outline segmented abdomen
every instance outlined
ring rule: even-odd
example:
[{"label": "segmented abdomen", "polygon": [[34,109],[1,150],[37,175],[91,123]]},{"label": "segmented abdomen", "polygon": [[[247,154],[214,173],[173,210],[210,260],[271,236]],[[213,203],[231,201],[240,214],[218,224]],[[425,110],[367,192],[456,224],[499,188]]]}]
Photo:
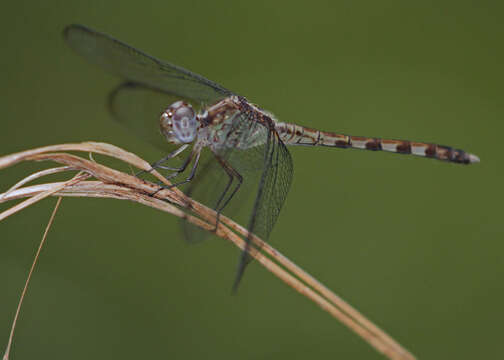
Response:
[{"label": "segmented abdomen", "polygon": [[288,145],[323,146],[346,148],[353,148],[378,151],[379,150],[405,154],[409,154],[458,163],[466,164],[479,162],[479,158],[475,155],[466,152],[462,150],[436,144],[409,141],[405,140],[396,140],[353,136],[321,131],[289,123],[276,123],[276,129],[284,143]]}]

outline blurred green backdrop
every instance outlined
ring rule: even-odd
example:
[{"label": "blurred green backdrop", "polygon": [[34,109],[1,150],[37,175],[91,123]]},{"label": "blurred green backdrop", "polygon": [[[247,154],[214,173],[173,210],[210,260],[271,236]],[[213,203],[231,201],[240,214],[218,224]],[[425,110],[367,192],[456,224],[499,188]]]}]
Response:
[{"label": "blurred green backdrop", "polygon": [[[77,22],[104,31],[151,54],[207,76],[275,113],[282,120],[344,133],[438,142],[474,152],[482,158],[481,164],[466,167],[393,154],[331,149],[291,148],[295,164],[294,184],[270,241],[274,245],[389,332],[422,359],[502,357],[503,288],[502,196],[503,66],[503,4],[493,1],[187,1],[47,1],[14,1],[3,4],[0,19],[1,40],[0,153],[5,154],[41,145],[88,140],[112,142],[155,161],[160,153],[109,119],[104,96],[119,80],[85,63],[64,45],[60,33],[66,24]],[[35,275],[19,321],[12,359],[51,358],[55,359],[160,358],[187,359],[304,359],[308,358],[373,359],[382,358],[351,332],[256,264],[250,266],[237,296],[229,295],[239,251],[227,243],[215,238],[195,247],[183,243],[177,219],[132,203],[96,199],[64,199]],[[0,341],[6,343],[15,307],[28,269],[55,200],[49,199],[0,223]],[[0,172],[2,191],[39,166],[24,164]]]}]

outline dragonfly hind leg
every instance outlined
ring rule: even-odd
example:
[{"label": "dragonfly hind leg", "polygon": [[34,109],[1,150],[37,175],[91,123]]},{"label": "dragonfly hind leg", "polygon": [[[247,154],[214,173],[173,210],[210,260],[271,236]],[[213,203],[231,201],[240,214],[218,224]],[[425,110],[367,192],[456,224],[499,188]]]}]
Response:
[{"label": "dragonfly hind leg", "polygon": [[[221,213],[231,200],[237,192],[241,186],[243,182],[243,178],[239,172],[235,169],[226,161],[221,157],[215,154],[217,160],[223,169],[226,173],[228,175],[229,179],[215,206],[216,216],[216,220],[215,224],[214,233],[216,231],[219,223],[219,218]],[[229,190],[234,179],[238,181],[234,188],[226,199],[225,198]]]}]

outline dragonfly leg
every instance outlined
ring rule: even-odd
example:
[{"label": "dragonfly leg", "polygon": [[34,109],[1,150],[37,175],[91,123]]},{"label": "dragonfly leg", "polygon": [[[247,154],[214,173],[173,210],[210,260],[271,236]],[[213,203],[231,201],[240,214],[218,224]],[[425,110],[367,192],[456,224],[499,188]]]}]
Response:
[{"label": "dragonfly leg", "polygon": [[[243,182],[243,178],[239,172],[235,169],[226,161],[222,157],[215,155],[217,160],[229,177],[229,180],[224,190],[221,194],[214,209],[217,211],[215,227],[214,231],[216,231],[219,223],[219,218],[221,213],[237,192],[242,184]],[[229,190],[234,179],[238,181],[234,188],[231,192],[229,196],[224,200],[225,197]]]},{"label": "dragonfly leg", "polygon": [[147,173],[152,171],[155,169],[159,168],[169,170],[177,171],[179,169],[175,168],[172,168],[161,165],[163,163],[177,156],[188,147],[189,144],[184,144],[178,148],[161,159],[151,164],[150,163],[151,169],[147,170],[142,170],[136,173],[135,176],[138,176],[144,173]]},{"label": "dragonfly leg", "polygon": [[168,185],[159,184],[160,188],[150,195],[153,196],[160,191],[164,189],[168,189],[182,185],[189,182],[194,178],[199,161],[201,152],[198,148],[198,150],[193,150],[189,156],[186,159],[181,167],[176,169],[175,172],[164,178],[170,179],[177,176],[185,170],[195,156],[195,160],[190,173],[188,177],[184,180],[167,186]]}]

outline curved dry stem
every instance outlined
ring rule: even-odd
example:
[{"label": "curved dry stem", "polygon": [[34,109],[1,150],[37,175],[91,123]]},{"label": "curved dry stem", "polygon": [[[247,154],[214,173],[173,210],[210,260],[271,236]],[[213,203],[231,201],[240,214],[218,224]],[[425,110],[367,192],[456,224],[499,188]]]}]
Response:
[{"label": "curved dry stem", "polygon": [[[0,203],[22,198],[29,198],[0,214],[1,220],[48,196],[59,196],[113,198],[132,201],[170,213],[210,232],[215,229],[216,217],[215,211],[189,198],[176,188],[166,189],[156,192],[160,186],[75,155],[65,153],[65,151],[80,151],[88,153],[97,153],[119,159],[139,169],[149,172],[167,185],[171,185],[164,177],[151,168],[148,162],[133,154],[110,144],[91,142],[65,144],[43,147],[5,156],[0,158],[0,169],[11,166],[22,161],[53,161],[65,166],[39,172],[27,177],[5,193],[0,195]],[[391,359],[414,359],[414,356],[395,341],[391,337],[318,281],[261,239],[252,234],[250,236],[256,246],[250,249],[251,256],[276,276],[298,292],[310,299],[320,307],[354,331],[378,351]],[[215,232],[217,236],[229,240],[241,249],[245,249],[245,240],[249,235],[247,230],[227,217],[221,215],[219,224]],[[33,179],[49,174],[71,170],[83,171],[82,175],[68,181],[20,187]],[[96,181],[86,179],[92,176]]]},{"label": "curved dry stem", "polygon": [[58,197],[57,201],[45,230],[41,241],[37,250],[33,261],[24,285],[16,310],[12,324],[10,333],[5,353],[4,352],[3,360],[9,360],[10,352],[14,336],[15,329],[20,312],[22,304],[26,295],[30,281],[42,249],[44,245],[50,228],[54,220],[56,214],[61,202],[62,197]]}]

